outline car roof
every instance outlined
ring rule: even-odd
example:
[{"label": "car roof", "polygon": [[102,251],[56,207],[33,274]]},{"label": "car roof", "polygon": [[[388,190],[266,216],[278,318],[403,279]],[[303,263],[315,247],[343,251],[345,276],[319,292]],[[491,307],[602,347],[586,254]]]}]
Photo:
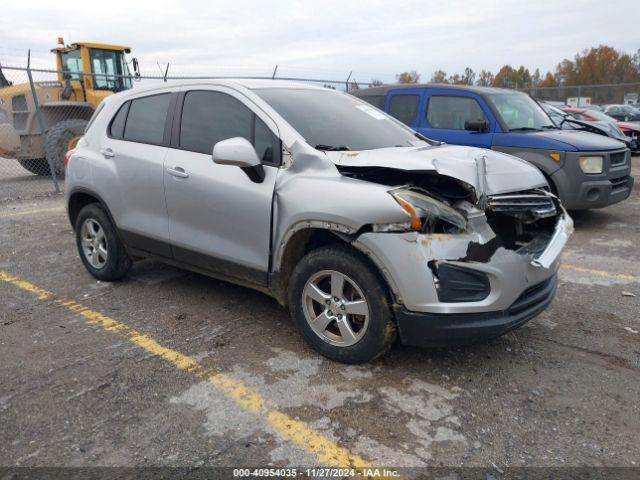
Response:
[{"label": "car roof", "polygon": [[459,85],[432,83],[425,83],[421,84],[400,84],[388,85],[360,90],[355,91],[351,93],[357,96],[367,96],[382,95],[386,94],[389,90],[421,88],[443,88],[463,90],[481,94],[503,94],[517,92],[516,90],[503,88],[491,87],[483,87],[471,85]]},{"label": "car roof", "polygon": [[261,79],[223,78],[211,78],[207,79],[177,80],[169,80],[165,83],[158,79],[158,83],[154,83],[142,86],[136,86],[126,92],[133,93],[142,93],[146,91],[160,91],[178,87],[203,86],[209,85],[214,86],[243,87],[249,89],[284,88],[323,90],[329,90],[323,87],[292,81],[283,80]]}]

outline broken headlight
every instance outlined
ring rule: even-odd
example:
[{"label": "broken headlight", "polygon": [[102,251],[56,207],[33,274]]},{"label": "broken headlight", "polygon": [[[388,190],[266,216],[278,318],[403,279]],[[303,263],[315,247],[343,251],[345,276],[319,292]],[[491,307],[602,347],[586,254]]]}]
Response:
[{"label": "broken headlight", "polygon": [[389,191],[392,196],[411,218],[410,222],[407,225],[408,229],[425,233],[459,233],[466,229],[466,217],[450,206],[425,194],[418,191],[406,188]]}]

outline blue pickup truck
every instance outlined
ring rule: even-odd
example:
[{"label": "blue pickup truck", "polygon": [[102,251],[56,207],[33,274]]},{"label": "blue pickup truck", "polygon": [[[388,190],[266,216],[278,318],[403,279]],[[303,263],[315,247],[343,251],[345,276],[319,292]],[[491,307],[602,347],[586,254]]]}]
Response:
[{"label": "blue pickup truck", "polygon": [[567,209],[578,210],[604,207],[622,201],[629,196],[633,186],[630,152],[626,145],[616,140],[589,132],[558,129],[539,104],[526,94],[513,90],[483,87],[430,84],[419,85],[413,84],[378,87],[356,91],[352,94],[386,112],[426,137],[447,143],[492,149],[517,156],[534,164],[544,173],[551,187],[559,196]]}]

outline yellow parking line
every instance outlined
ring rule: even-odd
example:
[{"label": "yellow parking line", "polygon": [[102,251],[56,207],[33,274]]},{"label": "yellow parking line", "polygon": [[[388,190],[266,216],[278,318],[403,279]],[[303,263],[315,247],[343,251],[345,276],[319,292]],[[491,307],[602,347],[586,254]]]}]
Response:
[{"label": "yellow parking line", "polygon": [[84,317],[89,324],[97,326],[106,331],[120,335],[135,345],[164,360],[180,370],[188,372],[209,383],[248,412],[263,418],[266,424],[282,439],[298,446],[315,455],[321,464],[332,467],[353,468],[363,469],[371,467],[364,459],[341,447],[321,433],[314,430],[303,422],[294,419],[268,405],[267,400],[242,382],[227,375],[204,367],[193,358],[170,348],[164,346],[151,337],[107,316],[86,307],[72,300],[57,298],[54,294],[4,271],[0,271],[0,281],[6,282],[35,295],[37,299],[50,301]]},{"label": "yellow parking line", "polygon": [[581,267],[576,266],[568,264],[562,264],[561,267],[563,269],[584,273],[611,278],[615,278],[623,280],[638,281],[640,280],[640,277],[632,275],[615,273],[602,270],[593,269]]},{"label": "yellow parking line", "polygon": [[7,214],[0,214],[0,218],[1,218],[30,215],[41,213],[50,212],[61,212],[66,209],[63,207],[56,207],[52,208],[41,209],[31,210],[27,210],[9,213]]}]

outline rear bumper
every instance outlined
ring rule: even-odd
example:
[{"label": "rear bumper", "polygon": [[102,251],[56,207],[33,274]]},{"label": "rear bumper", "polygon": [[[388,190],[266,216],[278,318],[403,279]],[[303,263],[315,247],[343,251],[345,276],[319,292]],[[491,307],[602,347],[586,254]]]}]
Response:
[{"label": "rear bumper", "polygon": [[402,344],[425,347],[436,347],[472,343],[497,337],[521,326],[547,308],[554,298],[557,286],[557,273],[546,280],[530,287],[508,308],[503,311],[455,314],[447,314],[416,312],[409,311],[401,306],[394,306],[396,319]]}]

